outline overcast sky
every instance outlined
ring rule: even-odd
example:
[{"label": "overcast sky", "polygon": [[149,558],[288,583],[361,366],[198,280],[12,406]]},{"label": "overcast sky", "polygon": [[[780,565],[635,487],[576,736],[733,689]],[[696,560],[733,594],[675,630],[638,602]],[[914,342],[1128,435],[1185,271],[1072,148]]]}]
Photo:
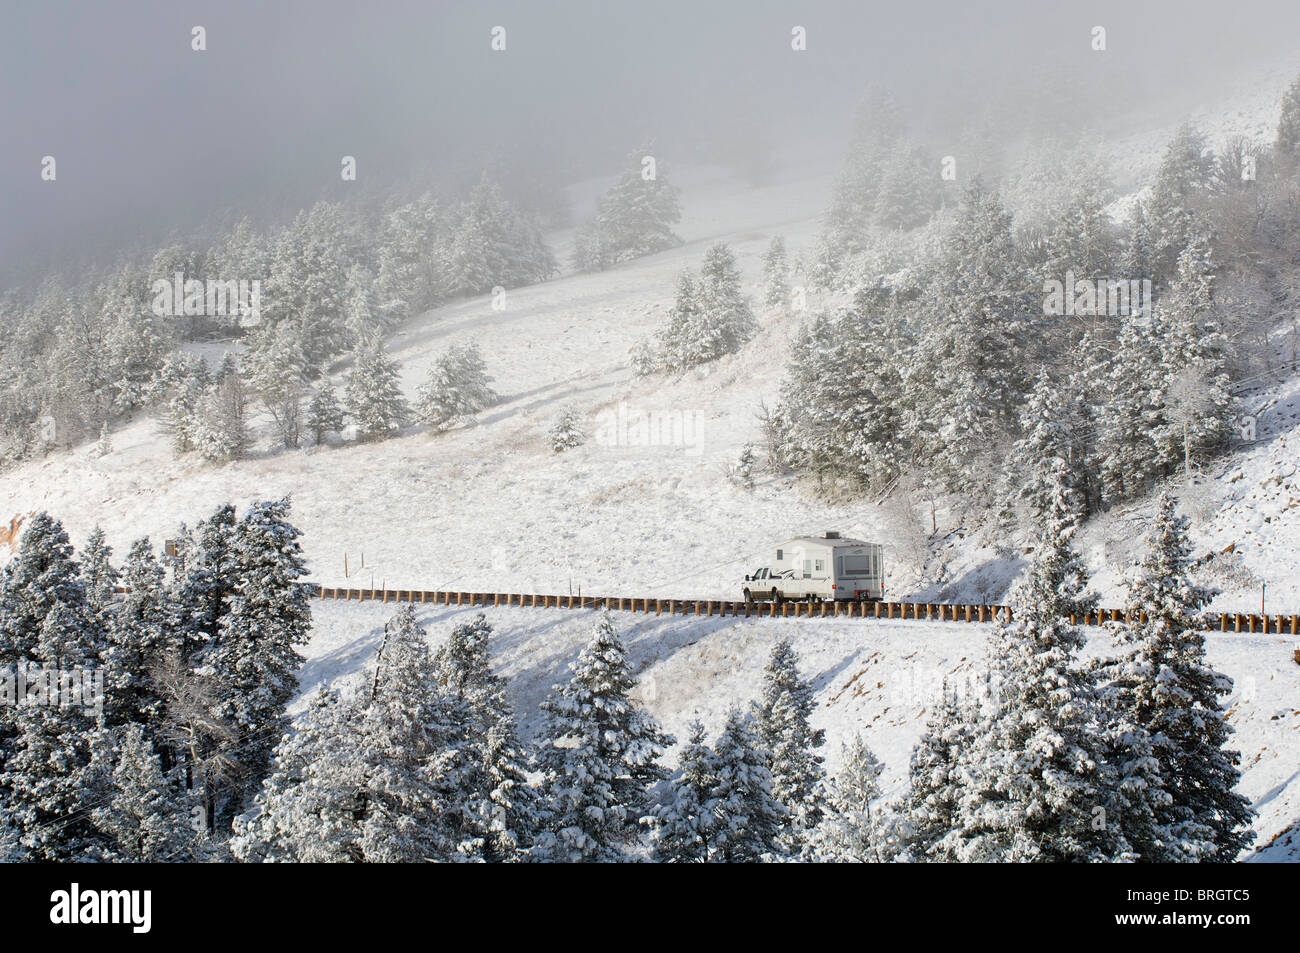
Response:
[{"label": "overcast sky", "polygon": [[[1110,96],[1118,111],[1146,97],[1210,93],[1217,80],[1300,46],[1300,4],[1292,0],[1117,2],[841,2],[529,0],[521,3],[370,0],[292,2],[129,0],[63,2],[0,0],[0,262],[59,261],[87,245],[137,240],[199,221],[222,209],[290,208],[342,192],[339,159],[354,154],[361,183],[380,188],[422,166],[464,166],[485,153],[543,140],[581,171],[599,170],[652,135],[685,151],[744,121],[761,120],[774,140],[842,141],[854,104],[869,83],[886,85],[917,115],[944,117],[1005,90],[1064,89],[1063,113]],[[1107,26],[1109,50],[1099,57],[1088,48],[1093,25]],[[57,159],[57,181],[41,182],[39,165],[46,154]],[[807,28],[807,52],[789,48],[794,24]],[[191,51],[191,27],[206,27],[206,52]],[[506,52],[491,51],[491,28],[506,27]]]}]

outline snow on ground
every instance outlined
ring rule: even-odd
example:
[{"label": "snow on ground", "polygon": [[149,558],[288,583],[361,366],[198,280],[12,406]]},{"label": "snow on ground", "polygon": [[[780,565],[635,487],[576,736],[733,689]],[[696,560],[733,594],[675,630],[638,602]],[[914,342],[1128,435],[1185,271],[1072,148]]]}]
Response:
[{"label": "snow on ground", "polygon": [[[699,718],[712,738],[721,730],[728,709],[759,697],[767,654],[780,637],[791,638],[817,694],[814,726],[827,730],[827,769],[838,771],[841,744],[860,731],[886,767],[882,785],[887,796],[899,793],[905,781],[908,759],[944,678],[962,689],[982,671],[990,625],[862,620],[820,620],[663,617],[613,612],[638,680],[637,699],[681,741],[691,720]],[[1242,751],[1242,791],[1259,811],[1255,860],[1300,861],[1300,677],[1290,640],[1275,635],[1209,635],[1210,662],[1235,679],[1236,688],[1228,703],[1235,747]],[[549,609],[417,606],[417,615],[436,646],[455,625],[483,611],[495,629],[490,644],[497,672],[509,678],[512,699],[526,738],[540,727],[540,704],[553,684],[564,682],[599,613]],[[304,693],[322,683],[343,683],[369,666],[395,604],[322,601],[313,603],[315,626],[302,676]],[[1090,629],[1089,655],[1107,654],[1110,640],[1101,629]]]},{"label": "snow on ground", "polygon": [[[759,412],[775,401],[797,319],[762,316],[760,335],[742,353],[676,379],[633,377],[628,349],[662,325],[682,269],[697,268],[709,244],[728,241],[755,293],[759,256],[773,235],[785,236],[792,261],[812,246],[834,177],[820,171],[783,184],[751,189],[715,170],[682,168],[671,173],[683,189],[682,246],[596,275],[571,275],[509,292],[500,312],[487,297],[453,303],[411,319],[389,342],[411,398],[435,358],[455,342],[478,340],[502,398],[471,427],[435,436],[418,427],[378,445],[342,444],[294,452],[275,450],[264,418],[250,459],[215,468],[171,453],[154,419],[144,416],[112,433],[113,451],[100,459],[91,445],[36,460],[0,475],[0,519],[45,508],[64,521],[78,544],[100,523],[119,556],[140,535],[159,541],[222,504],[291,494],[313,580],[325,585],[736,598],[745,572],[764,564],[776,542],[829,529],[886,543],[894,597],[997,602],[1024,566],[1017,546],[965,532],[942,507],[936,515],[946,572],[934,585],[907,584],[894,525],[875,500],[822,501],[791,479],[761,474],[752,493],[734,488],[724,475],[747,442],[761,443]],[[650,708],[678,735],[696,714],[715,732],[729,707],[756,696],[767,651],[780,634],[792,635],[815,682],[832,766],[847,732],[861,729],[889,767],[888,782],[896,790],[940,677],[972,671],[983,656],[986,627],[916,622],[674,619],[619,615]],[[1207,568],[1207,581],[1224,589],[1215,606],[1257,610],[1260,581],[1268,583],[1268,611],[1300,612],[1299,380],[1261,390],[1258,438],[1221,462],[1186,502],[1201,553],[1236,548]],[[1245,758],[1245,790],[1259,808],[1264,859],[1300,856],[1300,800],[1300,672],[1287,637],[1213,635],[1212,658],[1239,682],[1232,717]],[[538,702],[575,656],[591,624],[590,614],[527,609],[495,609],[496,649],[527,727],[536,725]],[[362,669],[393,606],[316,603],[317,625],[304,674],[305,687]],[[1104,604],[1120,604],[1119,578],[1152,507],[1148,500],[1092,521],[1080,539]],[[1291,69],[1203,126],[1213,133],[1266,127]],[[581,410],[593,439],[565,454],[552,454],[545,433],[568,406]],[[1120,151],[1135,163],[1155,163],[1173,126],[1148,126]],[[440,607],[422,611],[436,637],[471,610]],[[567,261],[572,231],[551,236],[558,256]],[[667,426],[671,440],[644,440],[650,421]],[[333,370],[336,386],[345,380],[345,362]]]}]

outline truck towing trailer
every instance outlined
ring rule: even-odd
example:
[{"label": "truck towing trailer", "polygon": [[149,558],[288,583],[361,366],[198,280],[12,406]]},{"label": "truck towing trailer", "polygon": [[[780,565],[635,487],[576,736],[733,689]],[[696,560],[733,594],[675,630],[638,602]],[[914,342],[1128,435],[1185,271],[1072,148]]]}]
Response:
[{"label": "truck towing trailer", "polygon": [[828,531],[821,536],[802,536],[786,540],[775,549],[775,558],[771,565],[759,568],[745,577],[744,596],[747,602],[799,600],[840,600],[874,601],[883,598],[883,548],[880,544],[841,537],[838,532]]}]

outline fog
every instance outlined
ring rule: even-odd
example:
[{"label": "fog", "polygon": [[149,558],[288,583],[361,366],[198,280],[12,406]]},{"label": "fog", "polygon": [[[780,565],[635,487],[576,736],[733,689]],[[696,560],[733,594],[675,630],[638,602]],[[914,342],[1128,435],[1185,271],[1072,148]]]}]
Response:
[{"label": "fog", "polygon": [[[1078,129],[1129,115],[1135,104],[1171,100],[1188,109],[1222,83],[1300,44],[1300,3],[1274,2],[1043,3],[689,2],[374,2],[216,2],[6,3],[0,6],[0,259],[6,272],[59,269],[81,255],[103,256],[173,231],[181,235],[228,209],[274,219],[319,198],[342,198],[349,189],[387,189],[418,181],[452,188],[494,156],[536,157],[548,174],[572,179],[612,173],[621,157],[652,138],[670,161],[711,162],[755,128],[793,173],[808,163],[832,166],[843,154],[854,105],[869,86],[888,88],[915,122],[950,132],[980,114],[1004,125],[1055,120]],[[340,159],[357,157],[358,182],[340,181]],[[1107,52],[1090,50],[1090,29],[1107,27]],[[791,50],[791,29],[806,28],[807,50]],[[55,182],[40,178],[43,156],[57,160]],[[494,26],[506,27],[506,51],[491,50]],[[206,50],[191,50],[192,27],[206,30]]]}]

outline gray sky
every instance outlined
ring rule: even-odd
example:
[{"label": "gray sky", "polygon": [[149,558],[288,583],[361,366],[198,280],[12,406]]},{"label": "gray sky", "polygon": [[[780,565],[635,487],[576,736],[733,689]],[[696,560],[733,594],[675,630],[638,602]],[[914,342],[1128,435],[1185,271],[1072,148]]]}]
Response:
[{"label": "gray sky", "polygon": [[[1062,113],[1101,119],[1147,97],[1212,91],[1217,80],[1300,45],[1300,5],[1291,0],[1156,2],[854,2],[530,0],[526,2],[288,2],[145,0],[60,2],[0,0],[0,265],[57,265],[88,247],[150,241],[170,228],[184,231],[226,208],[265,214],[344,194],[338,171],[341,155],[357,156],[360,186],[385,187],[421,167],[466,169],[485,153],[544,145],[576,173],[604,171],[649,135],[694,159],[741,121],[760,121],[776,143],[824,142],[837,159],[853,106],[868,83],[887,84],[905,107],[933,122],[951,122],[992,97],[1013,113],[1017,96],[1060,90]],[[1108,27],[1109,51],[1098,57],[1088,49],[1089,29],[1099,24]],[[505,54],[490,51],[490,29],[499,23],[508,29]],[[807,27],[808,51],[790,51],[790,28]],[[57,158],[57,182],[39,180],[43,155]],[[192,26],[207,28],[207,51],[190,50]]]}]

